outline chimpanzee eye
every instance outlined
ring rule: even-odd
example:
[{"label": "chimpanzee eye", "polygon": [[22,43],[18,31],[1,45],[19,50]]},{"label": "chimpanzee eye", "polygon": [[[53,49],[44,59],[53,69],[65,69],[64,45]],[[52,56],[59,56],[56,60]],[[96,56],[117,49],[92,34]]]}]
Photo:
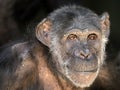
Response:
[{"label": "chimpanzee eye", "polygon": [[87,38],[89,40],[96,40],[97,39],[97,35],[93,33],[94,34],[89,34]]},{"label": "chimpanzee eye", "polygon": [[74,40],[78,39],[77,35],[73,34],[69,34],[71,35],[68,35],[67,39],[70,40]]}]

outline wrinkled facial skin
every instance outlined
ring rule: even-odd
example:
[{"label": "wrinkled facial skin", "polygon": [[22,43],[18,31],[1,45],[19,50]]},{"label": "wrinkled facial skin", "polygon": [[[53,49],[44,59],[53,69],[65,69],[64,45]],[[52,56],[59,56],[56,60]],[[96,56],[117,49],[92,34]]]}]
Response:
[{"label": "wrinkled facial skin", "polygon": [[88,86],[93,82],[95,78],[92,78],[97,76],[95,75],[97,75],[100,63],[99,60],[100,57],[98,57],[100,53],[100,51],[99,53],[101,43],[100,39],[101,37],[100,33],[94,30],[89,30],[89,33],[88,30],[83,30],[85,31],[79,30],[72,30],[71,32],[66,35],[65,36],[63,41],[64,43],[64,45],[63,45],[66,51],[65,50],[66,58],[67,58],[64,62],[66,63],[65,66],[66,73],[69,79],[73,82],[79,85],[76,86],[82,85],[81,86],[81,87]]},{"label": "wrinkled facial skin", "polygon": [[78,87],[82,87],[82,88],[90,86],[93,82],[97,76],[97,75],[99,71],[101,54],[101,49],[100,51],[101,45],[101,32],[98,30],[89,30],[88,32],[88,29],[83,30],[75,29],[71,29],[73,30],[69,30],[66,34],[64,34],[62,38],[58,40],[56,39],[51,41],[55,41],[53,43],[59,44],[56,46],[60,46],[55,49],[55,46],[54,48],[53,57],[60,56],[56,58],[58,59],[57,64],[59,65],[56,65],[59,71],[68,79],[75,85]]}]

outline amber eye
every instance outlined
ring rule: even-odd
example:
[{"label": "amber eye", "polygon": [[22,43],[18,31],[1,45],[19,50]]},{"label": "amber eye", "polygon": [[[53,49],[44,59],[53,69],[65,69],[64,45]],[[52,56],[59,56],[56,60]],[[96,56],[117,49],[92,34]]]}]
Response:
[{"label": "amber eye", "polygon": [[91,34],[89,35],[88,36],[88,40],[96,40],[97,39],[97,35],[95,34]]},{"label": "amber eye", "polygon": [[71,40],[75,40],[78,39],[77,35],[73,34],[69,34],[71,35],[68,35],[67,39]]}]

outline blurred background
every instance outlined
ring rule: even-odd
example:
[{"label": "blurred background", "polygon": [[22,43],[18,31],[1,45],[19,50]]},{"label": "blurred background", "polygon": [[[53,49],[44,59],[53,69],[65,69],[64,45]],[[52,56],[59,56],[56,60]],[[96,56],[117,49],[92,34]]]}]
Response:
[{"label": "blurred background", "polygon": [[100,15],[104,12],[108,12],[110,14],[111,28],[111,33],[109,38],[110,38],[109,42],[107,46],[107,51],[110,61],[112,58],[116,58],[120,49],[120,11],[120,0],[0,0],[0,46],[1,46],[6,43],[16,40],[16,39],[20,39],[21,37],[26,35],[26,32],[28,32],[34,28],[36,24],[42,20],[44,18],[51,12],[57,8],[58,8],[65,5],[74,4],[81,5],[86,7],[89,8],[95,12]]}]

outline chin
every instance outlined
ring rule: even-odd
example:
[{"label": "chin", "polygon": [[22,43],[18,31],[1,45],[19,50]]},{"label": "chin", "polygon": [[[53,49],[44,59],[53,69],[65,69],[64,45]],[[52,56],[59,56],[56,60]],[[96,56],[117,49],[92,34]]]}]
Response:
[{"label": "chin", "polygon": [[94,71],[81,71],[83,72],[72,71],[67,69],[66,71],[66,75],[67,77],[72,83],[74,85],[81,88],[89,87],[95,80],[99,72],[99,70],[98,69]]}]

